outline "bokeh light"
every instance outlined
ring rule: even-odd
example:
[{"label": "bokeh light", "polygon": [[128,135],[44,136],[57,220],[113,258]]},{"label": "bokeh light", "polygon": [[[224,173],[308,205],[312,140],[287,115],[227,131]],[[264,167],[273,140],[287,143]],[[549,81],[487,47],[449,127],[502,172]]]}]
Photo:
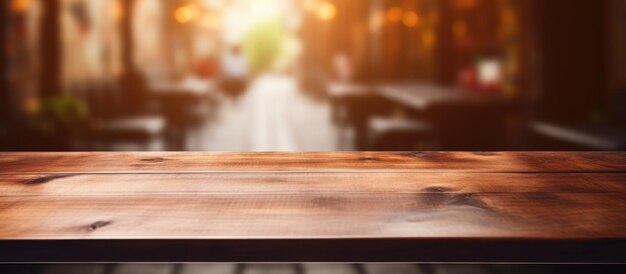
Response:
[{"label": "bokeh light", "polygon": [[390,22],[395,23],[399,22],[403,19],[403,15],[404,13],[403,9],[397,6],[394,6],[387,11],[387,18]]},{"label": "bokeh light", "polygon": [[176,10],[174,15],[177,22],[182,23],[188,23],[194,20],[198,17],[200,12],[198,6],[194,4],[188,4],[176,9]]},{"label": "bokeh light", "polygon": [[324,2],[319,6],[318,11],[318,17],[321,19],[326,21],[331,20],[336,16],[337,11],[335,5],[329,2]]},{"label": "bokeh light", "polygon": [[402,19],[403,22],[405,26],[411,28],[417,26],[418,22],[419,22],[419,18],[416,12],[412,11],[407,11],[404,15]]},{"label": "bokeh light", "polygon": [[11,3],[11,10],[15,12],[21,13],[26,11],[30,8],[31,4],[31,0],[12,0]]}]

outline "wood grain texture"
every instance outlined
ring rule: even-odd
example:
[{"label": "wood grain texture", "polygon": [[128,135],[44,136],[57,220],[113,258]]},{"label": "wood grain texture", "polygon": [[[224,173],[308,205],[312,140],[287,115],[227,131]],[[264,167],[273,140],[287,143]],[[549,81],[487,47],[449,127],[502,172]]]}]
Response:
[{"label": "wood grain texture", "polygon": [[0,153],[0,261],[74,261],[95,262],[118,261],[329,261],[456,262],[626,262],[626,153],[523,152],[471,153],[467,152],[397,153],[109,153],[96,153]]},{"label": "wood grain texture", "polygon": [[465,237],[496,238],[517,238],[626,237],[626,197],[622,194],[548,194],[534,193],[512,194],[467,194],[421,193],[417,194],[357,194],[297,195],[293,194],[249,195],[223,194],[205,195],[63,196],[47,197],[0,197],[0,233],[3,239],[149,239],[172,238],[197,239],[242,238],[246,239],[285,238],[396,238]]},{"label": "wood grain texture", "polygon": [[237,153],[215,152],[77,152],[40,153],[17,152],[0,154],[0,173],[12,173],[23,174],[27,173],[76,172],[204,172],[219,171],[289,171],[324,172],[333,171],[356,172],[368,171],[385,172],[392,171],[415,172],[551,172],[626,172],[626,152],[504,152],[320,152],[298,153]]},{"label": "wood grain texture", "polygon": [[311,194],[356,193],[372,194],[395,193],[622,193],[626,194],[626,173],[411,173],[395,172],[377,173],[331,172],[327,173],[289,172],[227,172],[225,173],[158,173],[136,174],[131,173],[113,174],[73,173],[29,175],[0,175],[0,196],[83,195],[95,195],[194,194]]}]

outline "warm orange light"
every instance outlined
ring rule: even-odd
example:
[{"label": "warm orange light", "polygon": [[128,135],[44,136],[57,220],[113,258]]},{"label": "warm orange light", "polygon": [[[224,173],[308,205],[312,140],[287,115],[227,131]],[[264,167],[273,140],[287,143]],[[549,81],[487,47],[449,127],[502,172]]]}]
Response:
[{"label": "warm orange light", "polygon": [[404,12],[401,7],[394,6],[387,11],[387,19],[391,22],[396,23],[401,21],[403,17]]},{"label": "warm orange light", "polygon": [[115,22],[120,21],[124,14],[123,15],[124,12],[120,2],[118,0],[116,1],[111,1],[110,8],[110,15],[113,19]]},{"label": "warm orange light", "polygon": [[30,7],[31,5],[31,0],[12,0],[11,3],[11,9],[13,12],[20,13],[26,12]]},{"label": "warm orange light", "polygon": [[405,12],[403,17],[402,20],[405,26],[410,28],[414,27],[418,24],[419,20],[419,18],[417,14],[413,11],[407,11],[409,12]]},{"label": "warm orange light", "polygon": [[220,22],[218,17],[214,14],[205,14],[200,20],[200,25],[205,28],[210,29],[216,29],[220,27]]},{"label": "warm orange light", "polygon": [[319,6],[320,5],[319,0],[304,0],[302,3],[304,10],[311,12],[313,12],[317,10]]},{"label": "warm orange light", "polygon": [[174,15],[177,22],[185,24],[194,20],[198,17],[199,13],[199,8],[194,4],[189,4],[184,6],[183,6],[176,9]]},{"label": "warm orange light", "polygon": [[452,28],[453,33],[456,38],[462,38],[466,36],[468,31],[467,30],[467,26],[466,22],[461,20],[458,20],[454,22]]},{"label": "warm orange light", "polygon": [[318,11],[318,17],[321,19],[326,21],[331,20],[336,16],[337,11],[335,5],[329,2],[325,2],[319,6]]},{"label": "warm orange light", "polygon": [[453,5],[454,8],[459,9],[470,9],[476,7],[478,3],[478,0],[454,0]]},{"label": "warm orange light", "polygon": [[380,30],[383,26],[385,22],[385,18],[386,16],[384,11],[379,11],[370,15],[370,30],[372,31],[376,31]]},{"label": "warm orange light", "polygon": [[430,31],[425,31],[422,35],[421,40],[423,47],[430,50],[430,49],[434,48],[437,42],[437,38],[435,33],[434,32],[429,30]]}]

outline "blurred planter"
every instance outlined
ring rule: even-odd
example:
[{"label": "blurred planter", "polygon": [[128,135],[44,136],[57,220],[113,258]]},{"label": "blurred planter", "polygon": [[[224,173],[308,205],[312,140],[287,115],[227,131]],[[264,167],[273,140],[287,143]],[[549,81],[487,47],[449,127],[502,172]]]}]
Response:
[{"label": "blurred planter", "polygon": [[48,98],[43,101],[39,107],[33,112],[30,115],[32,133],[35,147],[39,150],[69,150],[73,141],[77,140],[85,134],[87,121],[87,109],[85,104],[76,97],[69,95],[61,95]]}]

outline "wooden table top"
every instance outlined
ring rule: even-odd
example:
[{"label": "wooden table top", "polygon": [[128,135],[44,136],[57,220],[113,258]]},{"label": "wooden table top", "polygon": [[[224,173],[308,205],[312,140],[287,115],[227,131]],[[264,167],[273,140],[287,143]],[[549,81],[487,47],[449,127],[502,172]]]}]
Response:
[{"label": "wooden table top", "polygon": [[265,261],[314,261],[493,262],[626,262],[626,152],[415,152],[243,153],[173,152],[76,152],[29,153],[0,153],[0,262],[104,261]]}]

